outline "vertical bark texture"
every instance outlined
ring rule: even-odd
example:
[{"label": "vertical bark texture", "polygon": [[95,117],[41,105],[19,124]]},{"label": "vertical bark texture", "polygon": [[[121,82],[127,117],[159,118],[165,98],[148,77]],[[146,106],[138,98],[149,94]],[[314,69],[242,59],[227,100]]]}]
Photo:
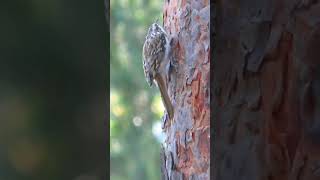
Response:
[{"label": "vertical bark texture", "polygon": [[320,0],[246,0],[242,1],[218,0],[216,4],[217,15],[216,32],[213,71],[213,92],[214,142],[214,159],[213,164],[215,180],[320,180]]},{"label": "vertical bark texture", "polygon": [[176,66],[170,72],[168,80],[168,88],[169,94],[173,103],[175,116],[173,121],[165,120],[163,126],[166,136],[166,142],[162,154],[162,169],[163,179],[178,180],[182,179],[191,180],[202,179],[204,180],[209,179],[210,153],[210,102],[209,95],[210,91],[209,87],[210,75],[210,49],[209,26],[210,13],[209,0],[165,0],[164,11],[164,27],[172,39],[171,43],[172,47],[172,60]]}]

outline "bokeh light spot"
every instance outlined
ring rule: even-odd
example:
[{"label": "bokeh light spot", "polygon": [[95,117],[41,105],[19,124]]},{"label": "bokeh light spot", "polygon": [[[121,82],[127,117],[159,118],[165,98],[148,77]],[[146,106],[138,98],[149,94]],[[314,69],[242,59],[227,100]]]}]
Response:
[{"label": "bokeh light spot", "polygon": [[165,139],[165,135],[162,130],[161,125],[161,123],[162,122],[158,121],[154,123],[152,127],[152,132],[153,134],[160,143],[163,143]]},{"label": "bokeh light spot", "polygon": [[134,125],[139,127],[140,126],[141,126],[143,121],[141,117],[137,116],[136,115],[133,119],[133,123]]},{"label": "bokeh light spot", "polygon": [[157,95],[153,100],[151,107],[152,112],[158,115],[158,117],[161,117],[164,111],[164,108],[161,97],[160,95]]},{"label": "bokeh light spot", "polygon": [[119,154],[120,153],[122,149],[122,145],[120,143],[117,139],[113,138],[111,141],[111,153]]}]

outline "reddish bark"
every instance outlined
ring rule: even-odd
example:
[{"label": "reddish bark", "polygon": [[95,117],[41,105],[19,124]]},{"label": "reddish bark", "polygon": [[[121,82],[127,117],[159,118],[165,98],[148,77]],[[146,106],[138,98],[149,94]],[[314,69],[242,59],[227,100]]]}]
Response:
[{"label": "reddish bark", "polygon": [[320,1],[271,1],[267,0],[259,1],[252,1],[248,0],[240,3],[232,1],[217,1],[216,39],[214,43],[218,45],[214,53],[215,62],[213,72],[213,111],[215,133],[214,142],[214,179],[221,180],[231,179],[262,180],[313,180],[320,179],[320,60]]},{"label": "reddish bark", "polygon": [[172,37],[173,61],[178,65],[171,71],[168,85],[169,93],[173,103],[175,116],[172,122],[165,121],[164,129],[167,136],[166,141],[167,146],[164,149],[163,158],[165,166],[162,167],[163,175],[164,179],[170,179],[174,180],[185,179],[209,179],[210,151],[210,108],[209,91],[210,63],[209,54],[210,50],[209,25],[210,14],[209,1],[205,0],[172,0],[165,1],[164,10],[164,27],[168,33]]}]

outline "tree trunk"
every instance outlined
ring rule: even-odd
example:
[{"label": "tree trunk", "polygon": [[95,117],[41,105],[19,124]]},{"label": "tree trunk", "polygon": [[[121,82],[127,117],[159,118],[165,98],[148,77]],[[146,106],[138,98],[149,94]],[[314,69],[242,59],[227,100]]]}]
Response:
[{"label": "tree trunk", "polygon": [[166,137],[166,142],[162,150],[162,179],[178,180],[183,179],[209,179],[210,153],[210,103],[209,96],[210,90],[209,86],[210,76],[210,46],[209,29],[210,9],[208,0],[191,0],[187,1],[171,0],[166,0],[164,7],[164,26],[168,34],[172,37],[171,46],[173,51],[171,55],[175,67],[171,69],[168,81],[168,91],[174,107],[174,118],[171,122],[169,119],[164,120],[163,127]]},{"label": "tree trunk", "polygon": [[213,102],[214,135],[214,159],[213,164],[215,180],[313,180],[320,179],[320,5],[319,1],[305,0],[264,0],[258,1],[252,0],[238,1],[218,0],[216,4],[217,13],[216,18],[216,32],[213,71]]}]

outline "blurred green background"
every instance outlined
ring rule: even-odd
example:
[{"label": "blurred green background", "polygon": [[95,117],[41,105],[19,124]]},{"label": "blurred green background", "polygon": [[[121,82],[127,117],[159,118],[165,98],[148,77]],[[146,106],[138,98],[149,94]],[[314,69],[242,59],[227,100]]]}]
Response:
[{"label": "blurred green background", "polygon": [[14,0],[12,1],[1,1],[0,6],[0,132],[0,180],[95,180],[106,179],[107,167],[107,123],[108,117],[106,113],[108,109],[107,100],[108,95],[107,91],[108,67],[107,51],[108,47],[107,30],[103,1],[79,0]]},{"label": "blurred green background", "polygon": [[110,174],[111,180],[155,180],[160,179],[160,142],[163,141],[163,135],[161,131],[161,119],[164,109],[157,88],[150,88],[145,79],[142,66],[142,48],[147,31],[149,27],[157,18],[162,22],[162,16],[163,0],[110,0],[111,13],[110,36],[110,51],[111,55],[110,72],[110,111]]}]

